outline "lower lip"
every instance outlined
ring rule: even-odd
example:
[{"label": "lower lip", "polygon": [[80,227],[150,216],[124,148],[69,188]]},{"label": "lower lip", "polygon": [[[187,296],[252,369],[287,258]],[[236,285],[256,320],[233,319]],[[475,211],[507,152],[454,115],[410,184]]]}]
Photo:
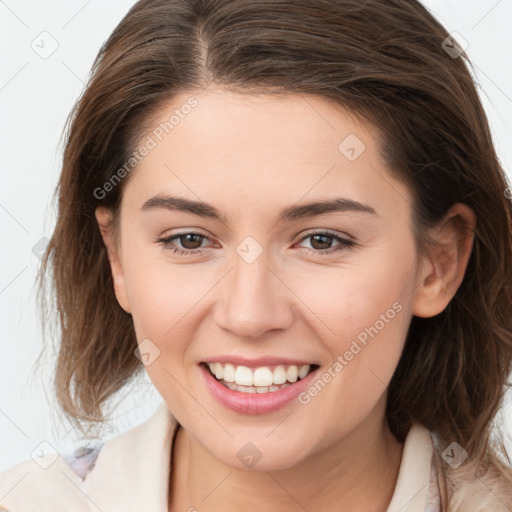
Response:
[{"label": "lower lip", "polygon": [[223,405],[236,412],[248,415],[256,415],[268,413],[276,411],[282,408],[293,400],[302,392],[309,387],[319,368],[311,372],[304,378],[282,389],[273,392],[261,393],[247,393],[231,390],[218,381],[203,364],[199,364],[200,368],[208,388],[214,397]]}]

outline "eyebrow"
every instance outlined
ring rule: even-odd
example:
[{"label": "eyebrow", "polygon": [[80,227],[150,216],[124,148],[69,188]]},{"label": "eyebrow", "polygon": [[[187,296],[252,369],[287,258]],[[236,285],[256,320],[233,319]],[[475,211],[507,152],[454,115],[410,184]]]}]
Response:
[{"label": "eyebrow", "polygon": [[[354,212],[378,215],[374,208],[368,205],[353,200],[348,198],[339,197],[333,199],[318,201],[300,205],[295,205],[282,210],[279,215],[279,221],[283,222],[295,220],[302,218],[318,216],[323,214],[335,212]],[[226,222],[226,217],[220,213],[217,209],[208,203],[164,195],[157,195],[144,202],[141,209],[145,211],[162,208],[172,210],[182,211],[202,217],[209,218]]]}]

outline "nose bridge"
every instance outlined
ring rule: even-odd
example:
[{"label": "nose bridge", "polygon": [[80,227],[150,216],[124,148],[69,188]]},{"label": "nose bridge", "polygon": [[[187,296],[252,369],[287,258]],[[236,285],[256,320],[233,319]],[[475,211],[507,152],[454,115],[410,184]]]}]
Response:
[{"label": "nose bridge", "polygon": [[268,253],[253,239],[242,242],[237,248],[233,260],[233,268],[225,280],[217,313],[217,323],[220,327],[230,330],[239,337],[256,338],[262,335],[265,331],[273,329],[284,329],[294,320],[287,289],[275,275]]},{"label": "nose bridge", "polygon": [[271,276],[275,278],[272,274],[269,264],[270,263],[266,253],[262,253],[254,259],[245,259],[243,255],[238,254],[234,260],[234,267],[231,278],[231,292],[236,297],[239,304],[246,302],[252,302],[256,299],[271,298],[269,295],[271,292],[272,285],[269,278]]}]

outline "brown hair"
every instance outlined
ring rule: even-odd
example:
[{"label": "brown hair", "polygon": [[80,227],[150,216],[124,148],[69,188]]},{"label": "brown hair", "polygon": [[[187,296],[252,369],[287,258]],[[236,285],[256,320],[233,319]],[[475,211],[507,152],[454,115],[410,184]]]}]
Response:
[{"label": "brown hair", "polygon": [[453,204],[461,201],[474,210],[477,220],[474,245],[464,280],[446,310],[432,318],[413,317],[402,356],[388,390],[387,418],[393,433],[401,441],[415,420],[438,435],[444,446],[455,440],[468,452],[475,468],[495,471],[512,486],[512,473],[502,458],[510,463],[503,445],[491,442],[492,423],[502,403],[512,360],[512,267],[511,202],[505,194],[508,184],[494,149],[486,116],[463,54],[458,57],[446,51],[447,32],[417,0],[142,0],[135,4],[99,51],[87,86],[68,120],[62,171],[58,188],[58,219],[38,277],[44,326],[51,316],[43,294],[50,270],[61,333],[55,382],[59,404],[67,415],[90,422],[102,422],[102,404],[144,369],[133,353],[137,345],[132,318],[116,302],[107,255],[93,211],[100,204],[110,207],[117,223],[122,191],[129,175],[99,200],[95,192],[127,162],[151,115],[178,93],[216,83],[239,92],[318,94],[339,104],[376,126],[383,139],[382,152],[389,167],[409,186],[415,197],[414,226],[419,250],[428,250],[427,228],[436,224]]}]

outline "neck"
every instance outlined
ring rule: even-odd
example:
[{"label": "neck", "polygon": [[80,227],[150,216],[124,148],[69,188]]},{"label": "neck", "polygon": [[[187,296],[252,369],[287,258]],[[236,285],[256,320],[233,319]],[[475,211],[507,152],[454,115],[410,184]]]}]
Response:
[{"label": "neck", "polygon": [[171,478],[169,490],[169,510],[198,511],[204,512],[218,510],[232,512],[241,510],[262,512],[280,510],[311,510],[355,512],[362,510],[369,512],[385,512],[392,497],[398,476],[403,446],[394,438],[382,416],[379,421],[369,417],[336,443],[309,456],[298,465],[277,471],[252,471],[235,469],[222,463],[208,452],[181,427],[176,435],[172,455]]}]

